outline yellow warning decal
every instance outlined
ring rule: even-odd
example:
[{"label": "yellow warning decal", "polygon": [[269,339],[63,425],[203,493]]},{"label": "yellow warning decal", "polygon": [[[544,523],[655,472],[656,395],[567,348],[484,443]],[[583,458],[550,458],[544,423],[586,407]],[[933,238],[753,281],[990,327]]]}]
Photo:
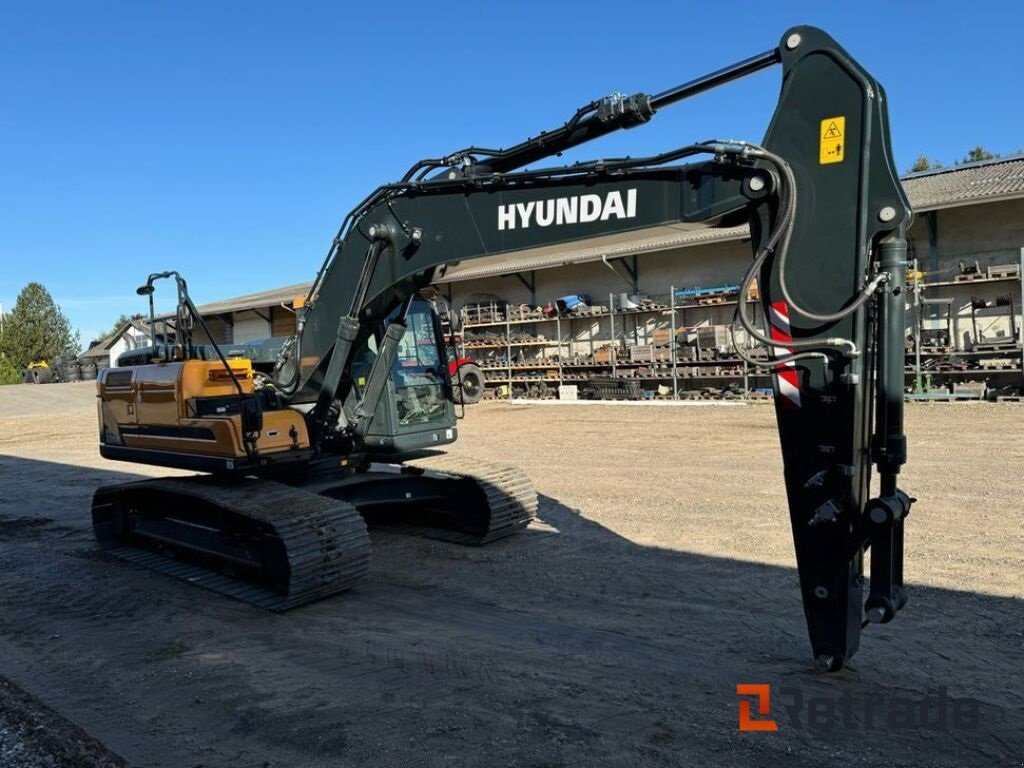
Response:
[{"label": "yellow warning decal", "polygon": [[845,149],[845,116],[838,116],[823,119],[820,124],[819,164],[825,164],[838,163],[843,161]]}]

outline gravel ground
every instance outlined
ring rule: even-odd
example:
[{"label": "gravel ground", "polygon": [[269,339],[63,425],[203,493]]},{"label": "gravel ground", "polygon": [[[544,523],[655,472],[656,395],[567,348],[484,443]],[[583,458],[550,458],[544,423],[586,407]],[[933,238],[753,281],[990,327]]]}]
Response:
[{"label": "gravel ground", "polygon": [[[921,500],[907,526],[911,602],[894,623],[866,630],[860,651],[846,670],[826,677],[812,673],[796,581],[773,414],[771,407],[565,407],[486,403],[470,408],[454,452],[521,465],[542,495],[538,522],[518,536],[477,550],[394,533],[374,532],[371,577],[353,592],[278,616],[97,555],[88,525],[89,498],[96,485],[167,471],[102,461],[96,453],[93,393],[88,384],[0,387],[0,673],[139,766],[633,766],[670,765],[905,766],[1020,765],[1024,759],[1024,538],[1021,516],[1024,408],[1011,404],[913,405],[907,410],[911,455],[902,486]],[[738,733],[735,685],[762,682],[833,702],[853,699],[852,714],[829,729],[812,727],[807,713],[773,703],[774,733]],[[870,720],[864,701],[919,702],[943,689],[949,699],[976,701],[979,720],[923,724],[913,719]]]},{"label": "gravel ground", "polygon": [[0,678],[0,768],[123,768],[126,764],[121,758],[108,751],[101,743],[3,678]]}]

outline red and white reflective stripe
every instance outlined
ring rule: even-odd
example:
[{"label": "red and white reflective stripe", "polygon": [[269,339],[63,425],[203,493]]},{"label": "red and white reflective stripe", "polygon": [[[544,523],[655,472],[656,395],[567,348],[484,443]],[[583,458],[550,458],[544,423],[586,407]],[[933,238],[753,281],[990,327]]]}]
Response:
[{"label": "red and white reflective stripe", "polygon": [[[801,400],[798,373],[795,368],[795,362],[789,362],[775,366],[774,373],[776,391],[781,398],[782,406],[790,408],[801,408]],[[785,301],[773,303],[770,308],[770,336],[773,341],[785,344],[793,341],[791,333],[788,306]],[[779,357],[792,354],[793,350],[789,347],[773,347],[773,354]]]}]

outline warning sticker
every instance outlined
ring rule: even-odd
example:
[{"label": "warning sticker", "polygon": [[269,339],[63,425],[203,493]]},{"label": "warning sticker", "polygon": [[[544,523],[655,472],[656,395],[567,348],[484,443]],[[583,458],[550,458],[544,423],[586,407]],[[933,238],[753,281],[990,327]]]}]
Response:
[{"label": "warning sticker", "polygon": [[843,161],[845,148],[845,116],[838,116],[823,119],[820,124],[819,164],[825,164],[838,163]]}]

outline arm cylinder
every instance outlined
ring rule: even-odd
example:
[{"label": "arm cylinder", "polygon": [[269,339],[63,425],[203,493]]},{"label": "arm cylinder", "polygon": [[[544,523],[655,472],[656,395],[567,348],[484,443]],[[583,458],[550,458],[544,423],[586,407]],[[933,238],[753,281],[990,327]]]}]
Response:
[{"label": "arm cylinder", "polygon": [[896,494],[896,477],[907,456],[906,439],[903,427],[905,350],[904,338],[906,317],[905,294],[907,267],[907,242],[902,229],[884,238],[879,245],[878,269],[890,276],[878,299],[876,425],[875,457],[881,477],[881,493],[882,497]]},{"label": "arm cylinder", "polygon": [[616,119],[608,119],[597,114],[577,121],[573,120],[559,128],[530,139],[485,159],[482,163],[489,171],[505,173],[624,128],[631,127],[646,120],[657,110],[776,64],[781,60],[777,48],[762,53],[664,91],[646,99],[648,111],[644,117],[627,112]]},{"label": "arm cylinder", "polygon": [[650,102],[651,107],[656,110],[714,88],[733,80],[741,78],[780,62],[778,49],[774,48],[716,71],[692,80],[651,97]]}]

